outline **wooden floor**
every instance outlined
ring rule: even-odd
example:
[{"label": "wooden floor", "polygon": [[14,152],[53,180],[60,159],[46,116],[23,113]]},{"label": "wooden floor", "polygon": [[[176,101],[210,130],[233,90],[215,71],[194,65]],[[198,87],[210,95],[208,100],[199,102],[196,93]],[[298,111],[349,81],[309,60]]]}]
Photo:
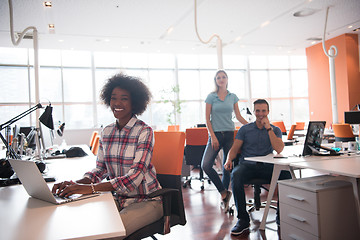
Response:
[{"label": "wooden floor", "polygon": [[[265,231],[258,230],[263,213],[263,209],[259,211],[254,211],[251,215],[252,220],[250,228],[247,234],[243,234],[239,236],[232,236],[230,233],[231,228],[237,223],[236,211],[234,215],[224,214],[220,208],[220,195],[213,184],[209,184],[206,180],[205,185],[205,189],[201,192],[201,183],[197,180],[193,180],[191,183],[191,187],[183,188],[183,194],[187,224],[184,226],[176,226],[171,229],[171,233],[164,236],[160,235],[155,235],[159,239],[184,240],[195,239],[205,239],[209,240],[214,239],[249,239],[253,240],[268,239],[280,239],[275,220],[276,214],[275,210],[270,209],[268,219],[268,223]],[[246,196],[250,198],[253,196],[253,190],[251,186],[246,188]],[[262,190],[261,199],[265,201],[267,195],[265,190]],[[230,205],[234,204],[234,201],[232,197]]]}]

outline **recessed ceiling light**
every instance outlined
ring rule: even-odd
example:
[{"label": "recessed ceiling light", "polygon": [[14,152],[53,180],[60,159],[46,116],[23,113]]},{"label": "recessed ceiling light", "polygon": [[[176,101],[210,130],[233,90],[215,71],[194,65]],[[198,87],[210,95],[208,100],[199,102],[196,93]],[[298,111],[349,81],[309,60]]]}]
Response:
[{"label": "recessed ceiling light", "polygon": [[350,29],[354,26],[351,25],[347,27],[349,28]]},{"label": "recessed ceiling light", "polygon": [[353,31],[358,32],[356,31],[360,31],[360,27],[358,28],[353,29]]},{"label": "recessed ceiling light", "polygon": [[48,24],[48,28],[50,29],[54,29],[55,27],[55,25],[53,24]]},{"label": "recessed ceiling light", "polygon": [[263,23],[261,25],[262,28],[270,24],[270,21],[267,21]]},{"label": "recessed ceiling light", "polygon": [[304,8],[304,9],[298,11],[293,14],[294,17],[305,17],[310,16],[317,12],[318,11],[320,10],[308,8]]},{"label": "recessed ceiling light", "polygon": [[44,3],[44,7],[46,7],[51,8],[52,6],[52,2],[50,1],[44,1],[43,5]]},{"label": "recessed ceiling light", "polygon": [[64,42],[64,40],[63,39],[59,39],[58,42]]}]

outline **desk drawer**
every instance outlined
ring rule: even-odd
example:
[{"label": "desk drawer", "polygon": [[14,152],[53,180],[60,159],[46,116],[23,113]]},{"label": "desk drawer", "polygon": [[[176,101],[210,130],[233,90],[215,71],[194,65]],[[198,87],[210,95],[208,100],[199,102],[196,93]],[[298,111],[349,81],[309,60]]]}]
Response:
[{"label": "desk drawer", "polygon": [[316,193],[301,189],[288,186],[283,184],[279,184],[279,198],[281,203],[284,203],[291,206],[295,206],[297,208],[303,209],[309,212],[316,213],[317,213],[317,200]]},{"label": "desk drawer", "polygon": [[309,233],[290,225],[286,223],[281,221],[281,239],[284,240],[318,240],[319,238]]},{"label": "desk drawer", "polygon": [[280,203],[280,220],[307,232],[311,233],[312,235],[319,236],[318,228],[318,215],[314,214],[298,208],[285,204]]}]

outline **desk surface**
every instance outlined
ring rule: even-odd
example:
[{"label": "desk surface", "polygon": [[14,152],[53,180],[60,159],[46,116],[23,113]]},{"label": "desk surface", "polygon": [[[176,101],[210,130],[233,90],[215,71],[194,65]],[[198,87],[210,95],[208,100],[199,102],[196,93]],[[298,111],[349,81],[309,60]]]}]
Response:
[{"label": "desk surface", "polygon": [[[0,239],[12,240],[19,239],[71,239],[75,238],[82,239],[92,239],[107,238],[125,235],[125,230],[111,193],[105,193],[96,197],[72,202],[60,205],[56,205],[43,201],[29,197],[22,185],[17,185],[13,186],[5,187],[0,188]],[[61,180],[77,179],[81,177],[85,171],[90,170],[94,167],[95,162],[94,157],[48,160],[52,162],[46,165],[49,169],[49,174],[60,173],[55,175]]]},{"label": "desk surface", "polygon": [[360,156],[352,156],[354,157],[338,158],[328,158],[324,160],[316,161],[310,161],[296,162],[290,163],[290,167],[308,168],[329,173],[342,175],[345,176],[356,178],[360,178]]}]

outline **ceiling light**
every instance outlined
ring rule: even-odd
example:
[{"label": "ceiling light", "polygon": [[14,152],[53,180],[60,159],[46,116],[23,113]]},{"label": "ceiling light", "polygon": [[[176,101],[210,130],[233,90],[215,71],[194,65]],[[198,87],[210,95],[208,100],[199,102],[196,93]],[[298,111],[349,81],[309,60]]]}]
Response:
[{"label": "ceiling light", "polygon": [[358,28],[353,29],[354,32],[360,31],[360,27]]},{"label": "ceiling light", "polygon": [[261,24],[261,26],[262,28],[268,25],[269,23],[270,25],[270,21],[267,21]]},{"label": "ceiling light", "polygon": [[237,42],[241,40],[242,38],[243,37],[239,36],[235,39],[235,42]]},{"label": "ceiling light", "polygon": [[64,40],[63,39],[59,39],[58,42],[64,42]]},{"label": "ceiling light", "polygon": [[51,8],[52,6],[52,2],[50,1],[44,1],[43,5],[44,3],[44,7]]},{"label": "ceiling light", "polygon": [[304,9],[298,11],[293,14],[294,17],[305,17],[310,16],[317,12],[318,11],[320,10],[308,8],[304,8]]},{"label": "ceiling light", "polygon": [[312,41],[311,44],[313,45],[317,43],[317,41]]},{"label": "ceiling light", "polygon": [[349,28],[350,29],[354,26],[351,25],[347,27]]},{"label": "ceiling light", "polygon": [[48,24],[48,28],[51,29],[55,29],[55,25],[53,24]]}]

